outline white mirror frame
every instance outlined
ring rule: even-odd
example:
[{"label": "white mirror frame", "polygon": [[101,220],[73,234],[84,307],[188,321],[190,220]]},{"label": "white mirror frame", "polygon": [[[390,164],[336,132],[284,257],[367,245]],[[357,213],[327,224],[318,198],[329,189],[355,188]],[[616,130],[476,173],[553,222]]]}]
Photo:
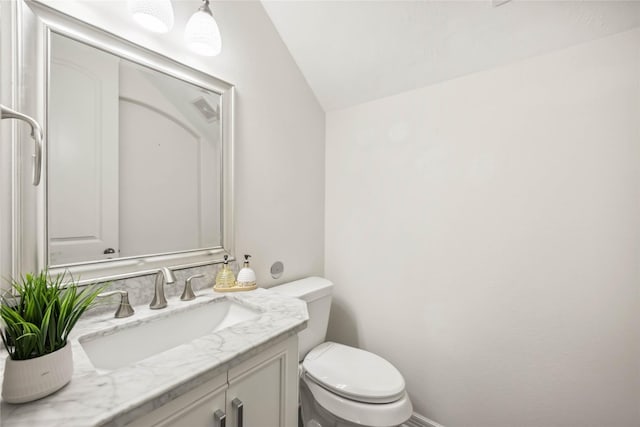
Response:
[{"label": "white mirror frame", "polygon": [[[222,153],[221,246],[210,248],[64,265],[49,270],[53,275],[67,272],[82,283],[120,279],[153,273],[165,266],[174,269],[188,268],[221,262],[225,254],[234,260],[233,191],[234,99],[235,90],[233,85],[187,66],[50,8],[33,0],[15,2],[14,21],[18,39],[12,53],[12,63],[17,77],[16,86],[19,92],[18,103],[19,110],[31,115],[43,125],[45,137],[43,155],[44,159],[43,182],[39,187],[31,187],[29,163],[31,154],[26,147],[18,153],[14,169],[12,208],[13,225],[12,242],[12,276],[17,277],[25,273],[39,271],[48,267],[47,199],[47,161],[48,157],[47,132],[47,107],[51,32],[57,33],[219,94],[221,98]],[[29,138],[29,133],[22,129],[18,132],[17,139]]]}]

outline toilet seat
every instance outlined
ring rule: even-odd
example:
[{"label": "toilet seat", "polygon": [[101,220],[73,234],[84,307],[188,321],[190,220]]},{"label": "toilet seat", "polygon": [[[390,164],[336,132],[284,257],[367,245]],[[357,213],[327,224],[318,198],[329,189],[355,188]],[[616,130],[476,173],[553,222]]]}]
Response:
[{"label": "toilet seat", "polygon": [[385,404],[397,401],[405,395],[405,382],[399,371],[390,363],[378,355],[359,349],[331,342],[325,342],[311,350],[305,358],[302,364],[306,377],[311,381],[333,393],[353,401],[365,403]]},{"label": "toilet seat", "polygon": [[398,426],[405,422],[411,417],[413,409],[412,405],[407,393],[404,391],[399,399],[390,403],[375,404],[359,402],[345,398],[331,392],[310,379],[305,373],[302,377],[302,383],[310,392],[314,399],[319,405],[332,414],[337,417],[355,424],[373,427],[381,427]]}]

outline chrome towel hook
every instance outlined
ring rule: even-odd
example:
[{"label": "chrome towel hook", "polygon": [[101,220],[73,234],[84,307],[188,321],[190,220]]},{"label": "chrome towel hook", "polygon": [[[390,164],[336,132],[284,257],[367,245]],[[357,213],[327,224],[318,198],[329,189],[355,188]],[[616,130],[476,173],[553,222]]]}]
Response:
[{"label": "chrome towel hook", "polygon": [[32,155],[33,159],[33,168],[32,181],[34,186],[39,185],[41,177],[42,163],[42,147],[43,133],[41,127],[35,119],[11,109],[3,105],[0,105],[0,119],[16,119],[24,121],[30,125],[31,129],[31,135],[34,140],[35,146],[34,154]]}]

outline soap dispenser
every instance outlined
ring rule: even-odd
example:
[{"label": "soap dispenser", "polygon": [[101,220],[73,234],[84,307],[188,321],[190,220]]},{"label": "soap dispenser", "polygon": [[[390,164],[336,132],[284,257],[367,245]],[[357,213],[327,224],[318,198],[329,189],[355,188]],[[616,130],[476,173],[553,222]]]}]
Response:
[{"label": "soap dispenser", "polygon": [[256,289],[256,276],[254,270],[250,268],[249,263],[249,259],[252,255],[244,254],[245,259],[244,262],[243,267],[238,274],[237,281],[237,285],[244,290],[249,290]]},{"label": "soap dispenser", "polygon": [[228,255],[224,255],[224,259],[223,263],[221,267],[218,271],[215,280],[214,291],[220,291],[222,292],[227,291],[234,290],[236,284],[235,277],[233,272],[229,266],[228,261]]}]

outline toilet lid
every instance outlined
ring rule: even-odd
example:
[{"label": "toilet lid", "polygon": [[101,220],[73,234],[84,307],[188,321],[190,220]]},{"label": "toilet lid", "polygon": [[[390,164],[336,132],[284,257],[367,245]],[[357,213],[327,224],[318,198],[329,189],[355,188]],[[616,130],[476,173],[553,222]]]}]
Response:
[{"label": "toilet lid", "polygon": [[374,403],[387,403],[396,401],[403,396],[405,385],[403,377],[393,365],[378,355],[359,349],[331,342],[326,342],[312,349],[305,358],[302,365],[308,377],[319,385],[345,398],[361,402]]}]

